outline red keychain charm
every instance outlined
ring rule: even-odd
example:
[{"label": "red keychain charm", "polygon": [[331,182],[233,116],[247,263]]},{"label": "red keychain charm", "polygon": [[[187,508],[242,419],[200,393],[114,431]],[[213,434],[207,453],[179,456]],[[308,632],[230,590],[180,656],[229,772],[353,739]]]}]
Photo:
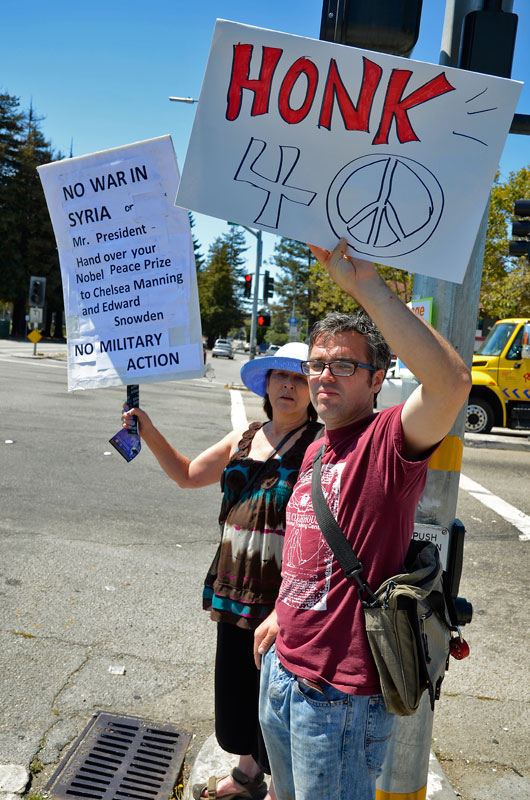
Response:
[{"label": "red keychain charm", "polygon": [[468,644],[463,637],[459,629],[458,631],[458,636],[453,637],[450,641],[449,652],[451,656],[458,660],[462,660],[468,656],[470,652],[470,648]]}]

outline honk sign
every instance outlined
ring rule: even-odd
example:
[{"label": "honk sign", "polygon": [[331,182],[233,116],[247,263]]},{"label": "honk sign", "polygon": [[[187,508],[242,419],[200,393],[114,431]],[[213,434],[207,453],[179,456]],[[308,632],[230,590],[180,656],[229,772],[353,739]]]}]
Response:
[{"label": "honk sign", "polygon": [[185,208],[331,249],[343,235],[355,255],[383,264],[457,282],[462,281],[522,86],[518,82],[218,20],[176,202]]}]

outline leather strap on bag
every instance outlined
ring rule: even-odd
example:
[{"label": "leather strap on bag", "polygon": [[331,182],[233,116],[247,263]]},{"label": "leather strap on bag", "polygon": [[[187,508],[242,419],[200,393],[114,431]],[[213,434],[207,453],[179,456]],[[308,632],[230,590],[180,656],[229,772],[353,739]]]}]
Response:
[{"label": "leather strap on bag", "polygon": [[[353,579],[357,582],[359,596],[363,605],[368,606],[378,603],[369,585],[362,579],[363,564],[358,558],[353,548],[347,539],[332,513],[324,496],[321,484],[321,462],[325,446],[323,444],[316,453],[313,463],[312,481],[311,488],[312,503],[316,518],[321,531],[348,579]],[[363,595],[368,595],[369,600],[363,599]]]}]

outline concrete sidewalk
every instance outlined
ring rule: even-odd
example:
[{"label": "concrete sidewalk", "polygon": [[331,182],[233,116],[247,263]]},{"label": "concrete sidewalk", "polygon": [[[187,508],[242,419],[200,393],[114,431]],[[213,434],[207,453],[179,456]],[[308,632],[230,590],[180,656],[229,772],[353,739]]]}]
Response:
[{"label": "concrete sidewalk", "polygon": [[[220,778],[230,772],[233,767],[237,766],[238,758],[223,751],[218,745],[214,733],[205,742],[192,765],[191,772],[184,793],[184,800],[192,800],[192,786],[197,783],[205,783],[212,774]],[[441,767],[433,752],[431,750],[430,758],[428,782],[426,800],[454,800],[457,796]]]}]

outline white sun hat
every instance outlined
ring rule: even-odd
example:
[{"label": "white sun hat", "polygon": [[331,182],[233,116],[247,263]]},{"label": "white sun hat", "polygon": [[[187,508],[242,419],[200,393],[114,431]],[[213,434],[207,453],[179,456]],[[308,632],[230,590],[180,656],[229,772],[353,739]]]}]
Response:
[{"label": "white sun hat", "polygon": [[242,367],[240,372],[241,378],[246,387],[263,398],[267,390],[266,383],[269,370],[281,370],[303,374],[301,368],[301,362],[308,359],[308,345],[300,342],[290,342],[280,347],[274,355],[256,358],[245,363]]}]

